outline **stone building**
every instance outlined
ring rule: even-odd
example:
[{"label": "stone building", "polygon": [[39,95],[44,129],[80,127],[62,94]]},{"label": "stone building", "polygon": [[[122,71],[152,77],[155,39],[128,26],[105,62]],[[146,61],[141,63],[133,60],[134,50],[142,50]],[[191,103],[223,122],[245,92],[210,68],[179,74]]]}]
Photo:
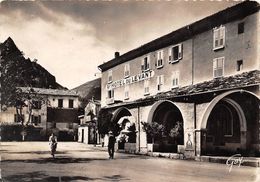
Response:
[{"label": "stone building", "polygon": [[78,129],[78,142],[80,142],[88,144],[99,144],[100,142],[100,137],[98,133],[97,126],[97,118],[100,108],[100,101],[96,100],[92,99],[94,100],[90,100],[85,108],[85,113],[81,117],[80,125]]},{"label": "stone building", "polygon": [[[170,151],[175,153],[180,152],[192,158],[203,155],[227,155],[239,152],[249,156],[259,155],[260,151],[259,88],[260,44],[260,26],[259,3],[251,1],[246,1],[202,19],[172,32],[126,53],[122,55],[115,53],[115,58],[99,66],[102,72],[101,87],[101,110],[99,121],[103,127],[110,125],[117,126],[125,118],[124,123],[130,123],[136,127],[136,140],[134,146],[135,152],[148,152],[150,141],[143,129],[142,123],[149,123],[156,122],[163,125],[168,132],[178,124],[181,128],[181,137],[177,142],[177,149]],[[167,143],[172,143],[171,139],[167,136]],[[129,121],[127,117],[135,118]],[[107,117],[110,113],[112,117]]]},{"label": "stone building", "polygon": [[[33,125],[38,128],[51,132],[52,129],[57,130],[61,140],[64,138],[68,130],[70,129],[72,130],[77,128],[79,123],[78,118],[78,107],[79,105],[78,96],[75,91],[52,89],[36,88],[24,87],[20,87],[21,91],[25,93],[30,93],[28,89],[33,89],[33,93],[38,96],[36,98],[30,101],[31,105],[27,100],[26,102],[26,107],[23,107],[22,112],[22,117],[25,123],[29,121],[28,125]],[[0,122],[11,123],[15,123],[19,122],[18,117],[16,110],[13,106],[5,111],[1,112],[0,117]]]}]

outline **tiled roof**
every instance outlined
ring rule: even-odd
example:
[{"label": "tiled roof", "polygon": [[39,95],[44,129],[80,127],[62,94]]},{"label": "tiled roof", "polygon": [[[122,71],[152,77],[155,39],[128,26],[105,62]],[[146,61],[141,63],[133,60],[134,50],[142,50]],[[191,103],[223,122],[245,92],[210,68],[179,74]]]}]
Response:
[{"label": "tiled roof", "polygon": [[240,89],[252,86],[259,85],[260,85],[260,70],[253,70],[255,71],[245,72],[235,75],[226,77],[222,77],[213,79],[214,80],[207,81],[193,85],[173,89],[170,91],[159,93],[156,95],[143,98],[134,101],[128,102],[122,102],[115,104],[107,106],[106,107],[108,108],[113,107],[117,107],[123,105],[128,105],[140,103],[150,101],[154,101],[164,99],[181,97],[201,94],[220,91],[236,89]]},{"label": "tiled roof", "polygon": [[189,39],[193,36],[209,30],[222,24],[226,24],[227,23],[235,20],[240,19],[256,12],[259,11],[259,3],[252,1],[245,1],[234,6],[207,17],[203,19],[181,28],[163,36],[156,39],[150,42],[128,52],[105,63],[99,66],[102,72],[128,61],[141,56],[168,46],[182,42]]},{"label": "tiled roof", "polygon": [[165,93],[167,94],[176,96],[183,95],[191,95],[205,92],[209,92],[222,90],[231,89],[249,86],[250,85],[255,85],[260,84],[260,79],[259,75],[260,73],[259,69],[254,71],[246,72],[239,74],[227,77],[221,77],[213,79],[214,80],[207,81],[193,85],[188,86],[174,89],[172,91]]},{"label": "tiled roof", "polygon": [[78,94],[74,91],[68,90],[52,89],[37,88],[25,87],[18,87],[24,92],[32,92],[31,88],[32,90],[33,88],[33,92],[36,93],[40,94],[41,95],[48,95],[63,96],[71,96],[78,97]]}]

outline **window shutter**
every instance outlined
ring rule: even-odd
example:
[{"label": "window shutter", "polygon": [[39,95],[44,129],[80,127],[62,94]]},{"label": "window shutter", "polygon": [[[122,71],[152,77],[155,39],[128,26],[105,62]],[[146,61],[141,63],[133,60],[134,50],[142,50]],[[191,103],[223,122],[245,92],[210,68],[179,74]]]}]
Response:
[{"label": "window shutter", "polygon": [[161,54],[159,50],[157,53],[157,60],[161,59],[160,58],[160,54]]},{"label": "window shutter", "polygon": [[147,69],[150,69],[150,56],[147,56]]},{"label": "window shutter", "polygon": [[218,34],[219,30],[218,29],[214,29],[213,34],[213,48],[219,47],[218,46]]},{"label": "window shutter", "polygon": [[144,59],[142,59],[141,66],[141,71],[144,71]]},{"label": "window shutter", "polygon": [[161,65],[164,65],[164,51],[162,49],[161,54]]},{"label": "window shutter", "polygon": [[221,27],[220,30],[220,46],[224,46],[225,44],[225,27]]},{"label": "window shutter", "polygon": [[181,59],[182,59],[182,51],[183,53],[182,48],[183,47],[182,44],[179,44],[178,49],[179,53],[178,54],[178,58]]},{"label": "window shutter", "polygon": [[168,52],[169,62],[173,61],[172,60],[172,48],[169,48]]},{"label": "window shutter", "polygon": [[158,60],[155,60],[155,67],[157,67],[158,63],[157,64]]},{"label": "window shutter", "polygon": [[41,123],[41,115],[39,115],[39,118],[38,122]]},{"label": "window shutter", "polygon": [[164,55],[164,51],[162,49],[161,54],[161,59],[163,60]]}]

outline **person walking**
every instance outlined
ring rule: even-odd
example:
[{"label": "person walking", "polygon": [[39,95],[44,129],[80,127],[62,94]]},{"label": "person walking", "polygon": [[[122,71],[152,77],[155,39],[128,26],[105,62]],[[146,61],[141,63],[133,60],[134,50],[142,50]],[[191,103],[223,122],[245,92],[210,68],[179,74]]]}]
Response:
[{"label": "person walking", "polygon": [[113,159],[114,157],[114,150],[115,140],[115,136],[114,136],[112,131],[109,131],[108,134],[108,149],[109,159]]},{"label": "person walking", "polygon": [[55,154],[57,146],[57,138],[54,134],[53,132],[49,138],[49,143],[51,151],[51,156],[52,154],[53,158],[55,158]]}]

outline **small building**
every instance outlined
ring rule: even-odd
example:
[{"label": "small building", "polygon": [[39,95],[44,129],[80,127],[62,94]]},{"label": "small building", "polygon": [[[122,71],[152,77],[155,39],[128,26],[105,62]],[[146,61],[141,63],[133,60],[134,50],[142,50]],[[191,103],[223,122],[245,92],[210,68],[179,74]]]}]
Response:
[{"label": "small building", "polygon": [[78,127],[78,142],[80,142],[88,144],[99,144],[100,142],[100,136],[98,132],[97,125],[97,119],[100,108],[100,102],[98,101],[92,100],[91,99],[85,108],[85,114],[80,116],[81,117],[79,129]]},{"label": "small building", "polygon": [[[156,148],[150,148],[150,144],[159,145],[156,151],[163,152],[183,153],[191,158],[199,157],[203,155],[230,155],[238,152],[248,156],[260,155],[260,136],[259,113],[260,81],[259,74],[260,48],[259,3],[252,1],[245,1],[167,34],[122,55],[117,52],[115,58],[99,66],[102,72],[101,91],[101,109],[98,123],[105,133],[111,128],[118,136],[123,128],[118,123],[135,125],[136,139],[133,144],[135,152],[146,153]],[[152,143],[151,137],[143,129],[145,123],[159,123],[164,129],[162,141],[156,140]],[[174,140],[172,133],[176,128],[180,128],[178,138]],[[122,118],[130,117],[135,118],[130,121],[126,119],[122,122]]]},{"label": "small building", "polygon": [[101,78],[97,78],[97,79],[89,81],[73,89],[72,90],[78,93],[79,97],[80,107],[85,109],[84,110],[84,115],[79,115],[80,121],[80,125],[78,131],[78,142],[80,142],[88,144],[100,144],[101,142],[100,137],[97,126],[97,120],[101,105],[100,103],[101,93]]}]

